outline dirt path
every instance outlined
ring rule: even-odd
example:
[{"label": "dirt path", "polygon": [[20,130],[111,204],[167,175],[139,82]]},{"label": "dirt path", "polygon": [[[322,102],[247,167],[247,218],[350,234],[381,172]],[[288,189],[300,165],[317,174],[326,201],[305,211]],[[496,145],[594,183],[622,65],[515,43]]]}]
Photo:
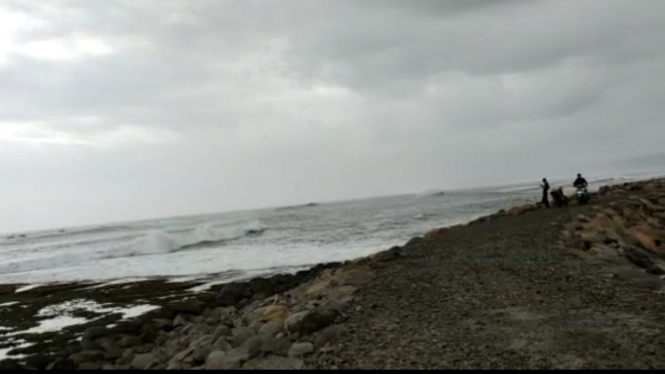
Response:
[{"label": "dirt path", "polygon": [[344,324],[348,331],[330,351],[311,356],[305,361],[308,368],[412,369],[492,369],[665,368],[665,296],[661,291],[665,281],[640,269],[627,267],[618,272],[602,264],[594,264],[564,252],[560,240],[563,225],[577,215],[588,211],[589,207],[572,207],[565,209],[542,210],[519,216],[506,216],[487,223],[454,228],[435,240],[428,240],[408,250],[399,260],[381,265],[373,281],[358,292],[356,301]]}]

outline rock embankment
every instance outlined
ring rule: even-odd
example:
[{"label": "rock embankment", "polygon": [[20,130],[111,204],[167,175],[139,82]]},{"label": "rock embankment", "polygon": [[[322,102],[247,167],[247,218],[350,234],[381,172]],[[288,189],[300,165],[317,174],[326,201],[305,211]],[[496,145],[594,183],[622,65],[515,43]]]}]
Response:
[{"label": "rock embankment", "polygon": [[650,274],[665,276],[665,182],[658,180],[623,185],[602,187],[598,196],[609,199],[609,203],[594,206],[589,213],[578,215],[573,222],[569,223],[563,233],[570,252],[594,261],[617,265],[630,263]]},{"label": "rock embankment", "polygon": [[346,331],[337,324],[343,320],[358,288],[373,279],[372,267],[377,263],[388,261],[398,256],[399,248],[353,262],[322,265],[295,275],[278,275],[268,279],[258,278],[248,282],[227,284],[215,298],[192,298],[147,314],[135,320],[122,322],[114,326],[98,326],[87,328],[79,342],[71,342],[66,346],[54,346],[46,342],[15,352],[28,355],[20,360],[5,360],[0,365],[4,369],[226,369],[250,368],[255,369],[298,369],[303,367],[303,358],[315,352],[326,351],[331,343]]}]

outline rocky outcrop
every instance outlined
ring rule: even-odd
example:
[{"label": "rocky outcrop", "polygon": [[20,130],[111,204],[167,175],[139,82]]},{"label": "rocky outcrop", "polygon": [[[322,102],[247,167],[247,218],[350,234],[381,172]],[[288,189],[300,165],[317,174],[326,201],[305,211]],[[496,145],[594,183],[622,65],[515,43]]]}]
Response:
[{"label": "rocky outcrop", "polygon": [[377,261],[373,259],[363,265],[362,261],[350,262],[343,266],[338,263],[317,266],[310,270],[291,275],[280,275],[270,278],[259,278],[243,283],[227,284],[216,297],[202,296],[173,304],[130,321],[121,322],[111,328],[104,326],[90,327],[83,334],[80,342],[63,348],[55,355],[34,355],[22,362],[10,361],[4,362],[2,368],[45,369],[79,369],[150,370],[169,369],[173,370],[198,369],[224,370],[246,368],[302,368],[301,358],[323,347],[328,340],[333,340],[340,334],[330,329],[316,345],[314,334],[336,324],[358,288],[371,282],[375,274],[366,266]]},{"label": "rocky outcrop", "polygon": [[638,183],[604,187],[600,190],[599,195],[613,195],[612,203],[606,206],[598,205],[593,207],[590,215],[578,215],[574,221],[568,224],[563,234],[568,248],[578,255],[617,264],[624,261],[643,269],[648,273],[659,275],[665,273],[665,213],[665,181],[656,180]]}]

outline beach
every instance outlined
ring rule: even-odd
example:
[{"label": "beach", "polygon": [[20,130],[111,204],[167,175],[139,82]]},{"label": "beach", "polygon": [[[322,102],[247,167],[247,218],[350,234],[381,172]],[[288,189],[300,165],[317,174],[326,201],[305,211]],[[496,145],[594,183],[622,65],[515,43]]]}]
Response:
[{"label": "beach", "polygon": [[195,279],[161,279],[74,283],[36,286],[6,285],[0,288],[3,369],[198,369],[273,368],[296,369],[407,369],[520,369],[663,368],[665,325],[659,315],[665,305],[662,231],[665,208],[665,182],[658,180],[600,188],[589,205],[547,209],[533,205],[523,205],[482,217],[469,223],[436,229],[388,250],[352,260],[325,263],[312,268],[224,284],[211,284]]}]

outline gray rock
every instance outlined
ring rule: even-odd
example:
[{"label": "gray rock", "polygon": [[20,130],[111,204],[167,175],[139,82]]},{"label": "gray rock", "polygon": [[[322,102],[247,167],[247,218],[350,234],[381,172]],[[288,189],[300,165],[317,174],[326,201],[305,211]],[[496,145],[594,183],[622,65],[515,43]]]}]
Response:
[{"label": "gray rock", "polygon": [[122,370],[122,368],[118,366],[109,364],[108,364],[101,366],[101,370],[109,371],[113,371]]},{"label": "gray rock", "polygon": [[261,347],[261,352],[265,354],[273,354],[283,356],[287,356],[289,350],[291,346],[290,342],[284,339],[281,339],[270,337],[265,338]]},{"label": "gray rock", "polygon": [[273,337],[280,333],[284,331],[284,321],[278,320],[276,321],[272,321],[263,325],[259,331],[259,334]]},{"label": "gray rock", "polygon": [[242,345],[246,341],[250,338],[255,335],[255,331],[248,327],[239,327],[232,330],[233,335],[232,342],[234,347],[238,347]]},{"label": "gray rock", "polygon": [[196,364],[200,364],[204,363],[209,355],[213,350],[212,345],[207,345],[209,346],[201,346],[197,348],[196,349],[191,356],[194,363]]},{"label": "gray rock", "polygon": [[142,340],[140,337],[134,336],[125,336],[120,339],[119,343],[118,343],[121,348],[127,348],[134,347],[138,346],[142,344]]},{"label": "gray rock", "polygon": [[330,326],[321,331],[314,341],[314,345],[315,349],[319,349],[339,338],[345,331],[344,327],[338,326]]},{"label": "gray rock", "polygon": [[249,328],[253,330],[255,332],[253,333],[258,333],[263,326],[264,325],[262,322],[256,321],[251,324],[250,324]]},{"label": "gray rock", "polygon": [[211,345],[213,341],[213,336],[209,335],[204,335],[200,337],[191,342],[190,346],[188,347],[193,348],[199,348],[199,347]]},{"label": "gray rock", "polygon": [[151,353],[142,354],[138,355],[132,360],[131,367],[132,369],[141,370],[147,369],[148,367],[152,365],[157,361],[155,355]]},{"label": "gray rock", "polygon": [[249,360],[257,356],[261,353],[262,347],[265,337],[258,335],[260,336],[254,336],[250,338],[244,343],[243,342],[242,348],[246,350],[248,358]]},{"label": "gray rock", "polygon": [[222,365],[222,369],[227,370],[233,370],[241,368],[242,364],[249,360],[248,352],[245,348],[241,347],[237,348],[231,350],[231,351],[227,352],[222,361],[223,361]]},{"label": "gray rock", "polygon": [[220,337],[213,343],[212,347],[214,351],[222,351],[226,352],[232,349],[233,348],[231,344],[227,341],[225,337]]},{"label": "gray rock", "polygon": [[184,370],[184,365],[181,363],[172,363],[167,366],[166,370]]},{"label": "gray rock", "polygon": [[100,343],[100,346],[104,349],[105,353],[105,358],[108,360],[113,360],[117,359],[121,357],[123,352],[121,348],[116,345],[114,341],[110,339],[106,339]]},{"label": "gray rock", "polygon": [[305,315],[297,326],[295,331],[296,331],[302,335],[310,334],[326,327],[333,323],[336,318],[339,314],[338,310],[329,306],[320,306]]},{"label": "gray rock", "polygon": [[293,357],[301,357],[313,352],[314,350],[312,343],[305,342],[307,343],[294,343],[291,347],[288,352],[288,356]]},{"label": "gray rock", "polygon": [[77,365],[86,362],[91,362],[103,360],[105,356],[104,352],[96,350],[91,351],[83,351],[78,353],[72,354],[69,358],[73,363]]},{"label": "gray rock", "polygon": [[226,353],[221,351],[215,351],[210,353],[206,360],[205,365],[205,370],[223,370],[225,367],[225,361]]},{"label": "gray rock", "polygon": [[243,369],[250,370],[301,370],[304,365],[303,361],[295,358],[291,358],[274,356],[266,356],[268,357],[259,358],[248,362],[242,366]]},{"label": "gray rock", "polygon": [[98,326],[94,327],[91,327],[85,330],[82,337],[82,341],[92,341],[99,338],[108,336],[111,332],[111,330],[110,330],[104,326]]},{"label": "gray rock", "polygon": [[178,314],[174,320],[173,322],[173,326],[177,327],[178,326],[183,326],[187,324],[187,320],[180,314]]},{"label": "gray rock", "polygon": [[284,328],[289,332],[295,332],[299,330],[300,325],[305,317],[309,312],[308,311],[304,311],[302,312],[296,313],[287,318],[284,323]]},{"label": "gray rock", "polygon": [[221,337],[233,336],[232,332],[230,328],[226,326],[220,326],[215,329],[215,331],[213,335],[213,340],[217,340]]},{"label": "gray rock", "polygon": [[78,365],[78,370],[99,370],[102,368],[102,364],[98,362],[84,362]]},{"label": "gray rock", "polygon": [[184,350],[180,352],[173,356],[173,357],[170,361],[170,363],[181,363],[192,354],[193,354],[196,348],[192,347]]}]

